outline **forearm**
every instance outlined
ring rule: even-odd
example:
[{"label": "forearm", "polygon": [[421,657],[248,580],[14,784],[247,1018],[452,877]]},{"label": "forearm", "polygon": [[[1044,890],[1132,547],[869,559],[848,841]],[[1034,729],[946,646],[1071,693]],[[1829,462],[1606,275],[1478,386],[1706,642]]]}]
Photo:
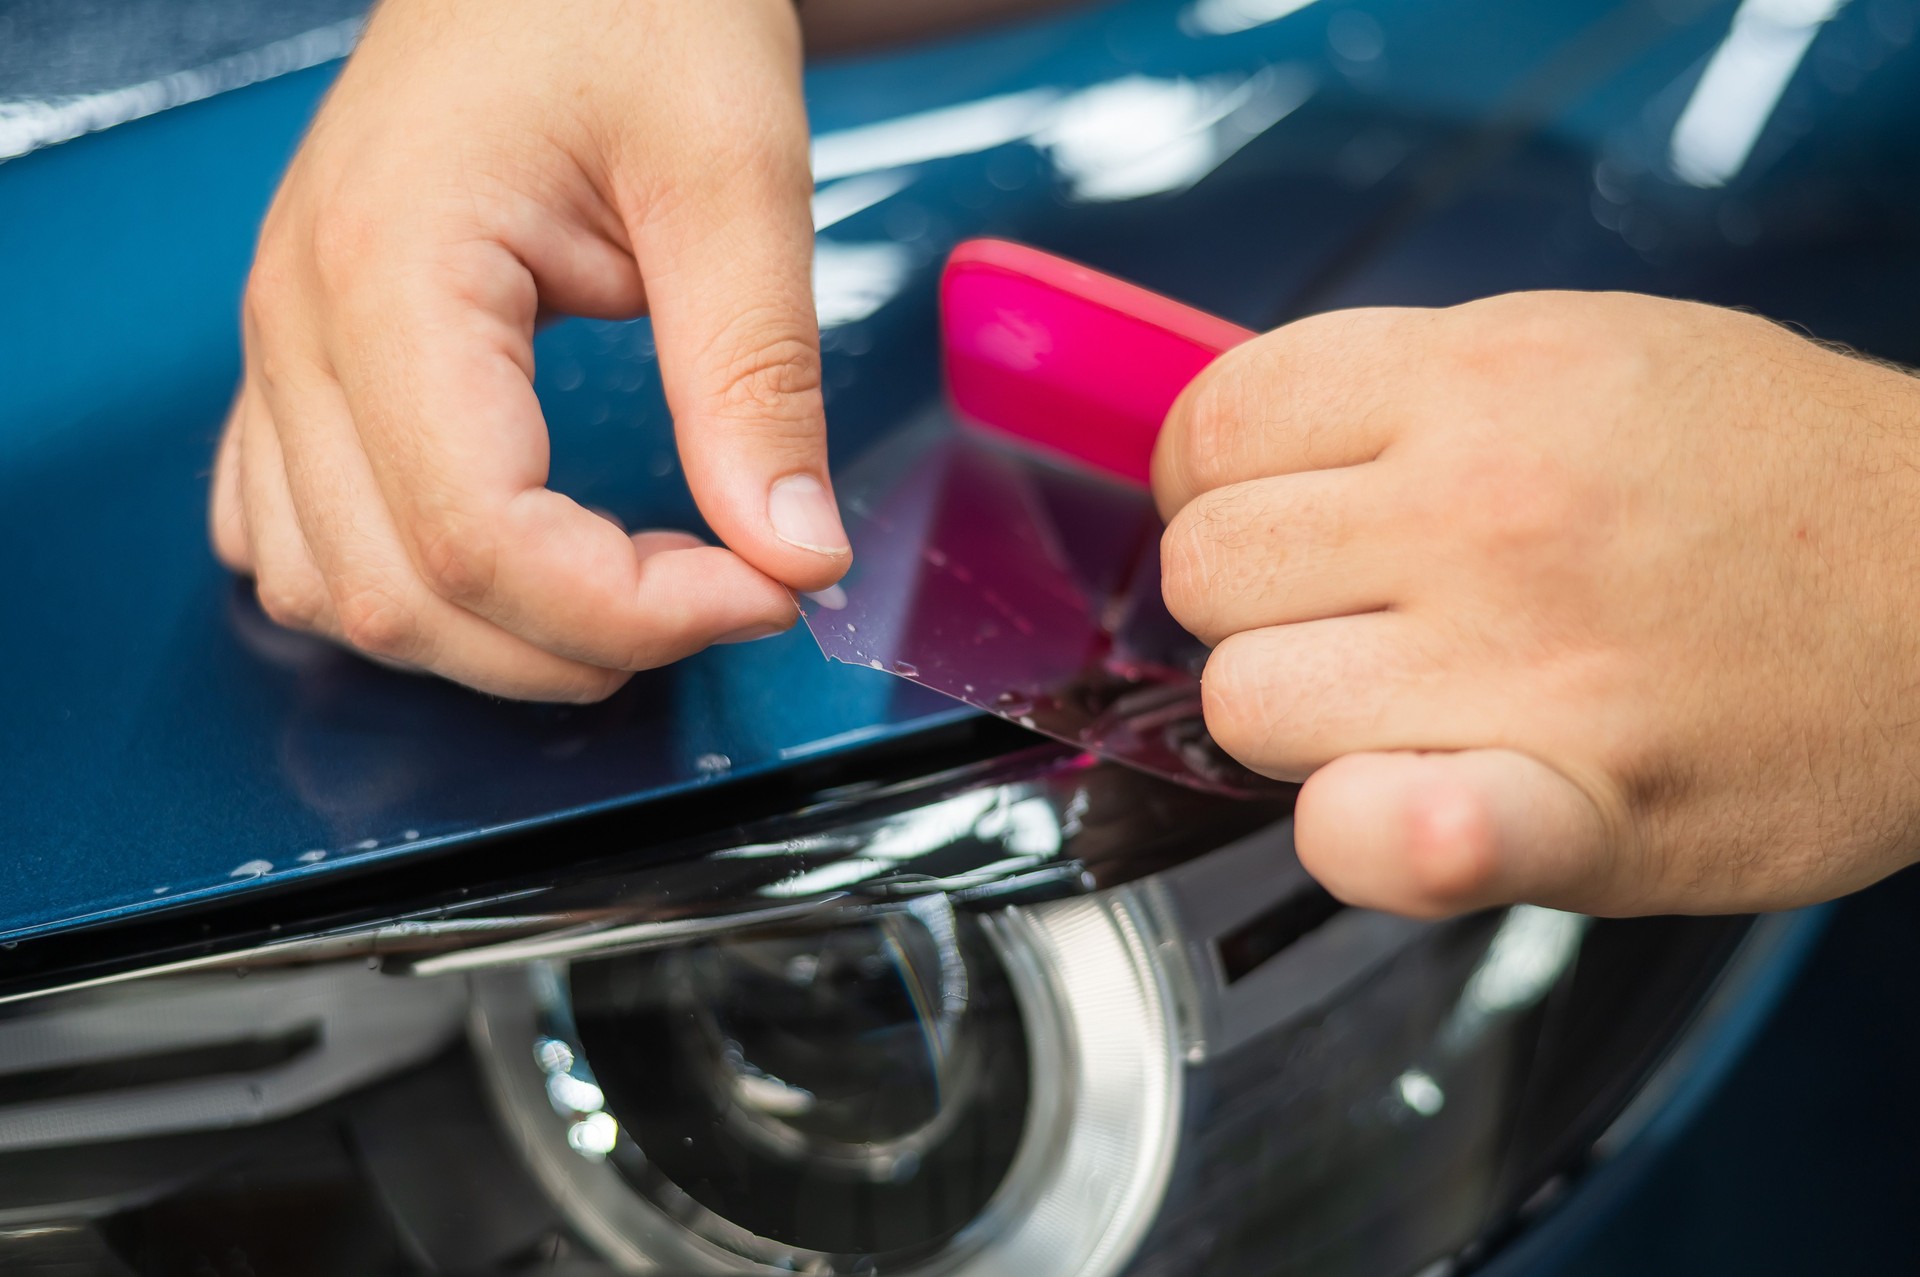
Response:
[{"label": "forearm", "polygon": [[802,0],[801,15],[809,52],[830,53],[879,46],[984,25],[1011,18],[1087,5],[1090,0]]}]

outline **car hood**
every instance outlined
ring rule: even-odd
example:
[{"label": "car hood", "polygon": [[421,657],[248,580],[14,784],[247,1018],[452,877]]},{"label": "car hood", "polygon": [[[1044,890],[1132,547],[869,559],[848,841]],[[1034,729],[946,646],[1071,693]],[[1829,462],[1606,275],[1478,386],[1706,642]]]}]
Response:
[{"label": "car hood", "polygon": [[[0,164],[0,538],[12,582],[0,632],[0,935],[20,935],[460,842],[506,827],[705,786],[928,726],[965,710],[903,680],[825,661],[803,630],[642,674],[606,704],[581,708],[512,704],[376,667],[333,647],[276,629],[207,552],[203,514],[211,448],[238,373],[236,314],[253,235],[279,171],[334,70],[329,64],[273,75]],[[835,457],[842,459],[939,403],[932,284],[947,246],[972,233],[1026,238],[1257,327],[1287,316],[1395,238],[1420,156],[1453,147],[1611,9],[1601,3],[1515,7],[1463,2],[1392,5],[1259,21],[1259,5],[1142,3],[812,73],[821,307]],[[565,322],[540,336],[537,380],[554,435],[554,486],[640,525],[699,527],[676,461],[646,324]],[[1686,37],[1662,20],[1610,48],[1610,57]],[[1450,72],[1465,48],[1478,60],[1471,91]]]}]

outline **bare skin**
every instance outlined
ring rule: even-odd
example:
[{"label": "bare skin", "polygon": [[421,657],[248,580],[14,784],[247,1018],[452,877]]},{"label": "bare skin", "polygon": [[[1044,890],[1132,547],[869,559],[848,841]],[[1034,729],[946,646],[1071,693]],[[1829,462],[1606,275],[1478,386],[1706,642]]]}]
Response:
[{"label": "bare skin", "polygon": [[1624,294],[1516,294],[1444,310],[1363,310],[1315,316],[1262,337],[1216,362],[1174,407],[1155,459],[1155,492],[1167,517],[1164,588],[1176,617],[1215,646],[1204,679],[1209,724],[1223,746],[1264,774],[1303,781],[1295,830],[1301,861],[1335,894],[1356,904],[1433,917],[1516,900],[1603,914],[1768,910],[1830,898],[1870,883],[1915,859],[1920,827],[1920,382],[1897,370],[1834,352],[1745,313]]},{"label": "bare skin", "polygon": [[[389,663],[433,672],[505,697],[585,701],[606,697],[632,675],[713,644],[777,634],[797,619],[789,591],[823,589],[851,563],[826,470],[817,331],[812,300],[809,141],[800,80],[803,34],[791,0],[386,0],[317,116],[264,222],[245,302],[245,379],[218,452],[209,519],[222,562],[255,578],[262,605],[281,624],[325,635]],[[548,433],[531,385],[535,320],[553,313],[615,318],[651,314],[686,478],[721,547],[677,531],[627,531],[548,489]],[[903,21],[899,7],[874,0],[809,0],[807,36],[824,45],[904,35],[1045,4],[928,0]]]}]

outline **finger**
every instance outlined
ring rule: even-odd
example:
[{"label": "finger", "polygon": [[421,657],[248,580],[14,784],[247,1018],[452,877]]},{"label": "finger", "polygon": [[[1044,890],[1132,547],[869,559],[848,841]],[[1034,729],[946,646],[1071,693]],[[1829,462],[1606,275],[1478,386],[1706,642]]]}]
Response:
[{"label": "finger", "polygon": [[1250,768],[1278,779],[1299,781],[1337,757],[1357,751],[1452,749],[1495,729],[1469,683],[1436,656],[1430,633],[1401,612],[1374,612],[1234,633],[1219,643],[1210,655],[1201,681],[1206,723],[1216,743]]},{"label": "finger", "polygon": [[215,458],[209,496],[209,537],[216,556],[225,567],[237,573],[251,573],[252,561],[240,483],[239,438],[245,386],[238,396],[220,435]]},{"label": "finger", "polygon": [[[342,391],[322,369],[311,363],[267,390],[266,399],[283,428],[287,478],[302,529],[326,583],[338,636],[368,656],[432,671],[491,694],[518,699],[589,701],[602,699],[625,682],[627,674],[561,658],[432,593],[414,570],[351,423]],[[617,527],[600,521],[625,543]]]},{"label": "finger", "polygon": [[258,601],[269,618],[284,627],[330,635],[337,634],[325,581],[317,567],[296,518],[275,425],[260,396],[243,394],[238,451],[238,479],[246,509],[245,521]]},{"label": "finger", "polygon": [[1202,492],[1255,478],[1355,465],[1376,459],[1391,441],[1420,397],[1422,343],[1434,312],[1414,309],[1375,308],[1332,312],[1299,320],[1226,352],[1203,370],[1177,399],[1157,440],[1152,467],[1153,489],[1163,517],[1169,517]]},{"label": "finger", "polygon": [[1396,505],[1387,475],[1380,467],[1365,465],[1241,482],[1202,493],[1178,510],[1162,537],[1163,595],[1174,618],[1209,645],[1240,631],[1374,611],[1393,605],[1401,595],[1401,575],[1408,556],[1393,538],[1392,513]]},{"label": "finger", "polygon": [[1620,849],[1595,803],[1565,776],[1529,756],[1505,750],[1476,750],[1457,753],[1361,753],[1346,756],[1315,773],[1300,792],[1295,815],[1295,845],[1303,866],[1332,893],[1351,904],[1419,917],[1442,917],[1505,903],[1524,902],[1585,911],[1605,911],[1620,904]]},{"label": "finger", "polygon": [[843,576],[852,559],[827,474],[826,429],[820,383],[819,337],[811,287],[812,234],[807,146],[797,75],[782,73],[791,104],[758,134],[734,144],[736,162],[719,164],[674,196],[666,210],[635,209],[632,236],[644,271],[666,392],[688,481],[705,518],[726,545],[769,576],[799,590],[820,590]]},{"label": "finger", "polygon": [[681,658],[723,636],[785,628],[796,614],[789,592],[738,557],[717,547],[679,548],[643,556],[619,527],[547,488],[549,441],[531,378],[535,291],[527,268],[496,244],[466,244],[452,250],[424,251],[428,263],[369,290],[365,272],[337,301],[332,352],[347,410],[407,557],[435,594],[562,658],[603,669],[646,669]]}]

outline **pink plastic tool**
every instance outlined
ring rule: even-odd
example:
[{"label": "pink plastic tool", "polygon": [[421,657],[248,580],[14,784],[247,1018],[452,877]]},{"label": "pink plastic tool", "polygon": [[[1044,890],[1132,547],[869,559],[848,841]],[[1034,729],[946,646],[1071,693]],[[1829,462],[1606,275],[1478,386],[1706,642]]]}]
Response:
[{"label": "pink plastic tool", "polygon": [[1207,649],[1173,620],[1161,599],[1158,548],[1162,525],[1146,486],[1155,436],[1177,395],[1213,357],[1252,334],[1217,318],[1031,248],[978,239],[956,249],[944,274],[941,299],[952,414],[943,407],[887,435],[834,475],[855,557],[843,582],[800,603],[810,630],[828,658],[888,672],[1113,761],[1195,788],[1242,797],[1274,796],[1280,787],[1224,754],[1205,731],[1199,679]]},{"label": "pink plastic tool", "polygon": [[1033,248],[999,240],[979,239],[963,242],[952,252],[943,277],[941,299],[947,374],[952,400],[964,417],[1135,483],[1146,484],[1154,442],[1166,413],[1185,386],[1217,355],[1255,335],[1249,330],[1170,299]]}]

